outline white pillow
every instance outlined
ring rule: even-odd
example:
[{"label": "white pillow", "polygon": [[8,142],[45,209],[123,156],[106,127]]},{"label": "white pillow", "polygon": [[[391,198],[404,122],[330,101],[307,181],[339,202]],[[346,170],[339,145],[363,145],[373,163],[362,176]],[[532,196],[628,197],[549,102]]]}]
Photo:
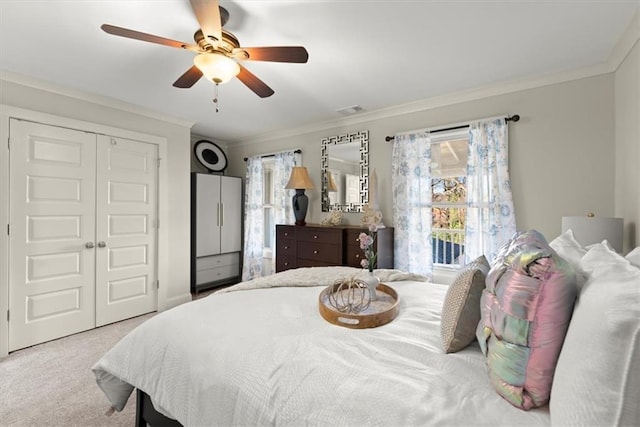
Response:
[{"label": "white pillow", "polygon": [[640,425],[640,314],[640,269],[634,267],[604,242],[593,246],[580,261],[580,266],[588,275],[588,279],[579,295],[558,361],[553,382],[550,401],[550,412],[552,425]]},{"label": "white pillow", "polygon": [[575,239],[572,229],[568,229],[549,243],[550,246],[563,258],[575,268],[579,263],[582,258],[588,251]]},{"label": "white pillow", "polygon": [[639,268],[640,268],[640,246],[638,246],[629,253],[627,254],[625,258],[632,264]]},{"label": "white pillow", "polygon": [[575,238],[571,229],[568,229],[549,243],[549,244],[556,252],[559,255],[573,267],[576,273],[576,280],[579,291],[587,279],[586,274],[580,267],[580,261],[587,252],[587,249],[582,246]]}]

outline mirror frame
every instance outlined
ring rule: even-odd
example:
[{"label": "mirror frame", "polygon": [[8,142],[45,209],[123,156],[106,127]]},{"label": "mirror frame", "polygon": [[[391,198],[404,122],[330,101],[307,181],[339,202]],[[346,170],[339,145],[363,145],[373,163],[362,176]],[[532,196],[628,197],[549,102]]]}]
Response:
[{"label": "mirror frame", "polygon": [[[322,189],[321,193],[322,205],[322,212],[328,212],[332,209],[338,210],[344,212],[362,212],[364,206],[368,201],[369,173],[369,135],[368,131],[361,131],[352,133],[323,138],[321,144],[321,177]],[[358,141],[360,145],[359,150],[360,155],[359,168],[360,174],[359,178],[360,196],[360,203],[338,204],[329,205],[329,199],[327,178],[328,162],[328,147],[332,145],[353,143]]]}]

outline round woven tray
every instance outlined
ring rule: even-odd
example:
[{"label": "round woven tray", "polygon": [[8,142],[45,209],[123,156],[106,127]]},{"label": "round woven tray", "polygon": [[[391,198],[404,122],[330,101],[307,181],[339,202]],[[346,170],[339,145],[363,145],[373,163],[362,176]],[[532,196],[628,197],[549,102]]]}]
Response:
[{"label": "round woven tray", "polygon": [[333,324],[349,328],[360,329],[377,327],[388,323],[394,319],[399,311],[399,299],[398,295],[394,289],[383,283],[379,283],[376,289],[376,300],[372,301],[367,309],[357,314],[342,313],[338,311],[330,305],[328,297],[329,292],[333,291],[340,285],[336,284],[326,288],[319,294],[319,309],[320,313],[324,319]]}]

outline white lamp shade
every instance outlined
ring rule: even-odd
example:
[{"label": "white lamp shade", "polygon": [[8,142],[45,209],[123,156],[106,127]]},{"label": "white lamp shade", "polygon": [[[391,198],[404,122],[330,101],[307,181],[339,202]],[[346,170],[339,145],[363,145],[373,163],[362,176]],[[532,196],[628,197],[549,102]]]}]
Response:
[{"label": "white lamp shade", "polygon": [[237,62],[219,53],[200,53],[194,57],[194,63],[206,78],[218,84],[225,83],[240,73],[240,68]]},{"label": "white lamp shade", "polygon": [[571,229],[577,241],[583,246],[585,246],[606,240],[617,253],[622,253],[623,227],[623,218],[615,218],[588,216],[564,216],[562,219],[562,232]]}]

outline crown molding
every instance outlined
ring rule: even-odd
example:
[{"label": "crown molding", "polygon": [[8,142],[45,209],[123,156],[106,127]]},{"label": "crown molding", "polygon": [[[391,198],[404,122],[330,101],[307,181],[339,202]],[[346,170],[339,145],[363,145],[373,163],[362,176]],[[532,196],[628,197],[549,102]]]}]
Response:
[{"label": "crown molding", "polygon": [[192,128],[195,122],[164,114],[112,98],[78,90],[41,80],[28,76],[6,70],[2,70],[0,77],[0,81],[4,81],[60,95],[127,112],[170,123],[175,125]]},{"label": "crown molding", "polygon": [[640,8],[634,15],[630,23],[627,27],[614,47],[607,61],[612,72],[616,71],[640,39]]}]

